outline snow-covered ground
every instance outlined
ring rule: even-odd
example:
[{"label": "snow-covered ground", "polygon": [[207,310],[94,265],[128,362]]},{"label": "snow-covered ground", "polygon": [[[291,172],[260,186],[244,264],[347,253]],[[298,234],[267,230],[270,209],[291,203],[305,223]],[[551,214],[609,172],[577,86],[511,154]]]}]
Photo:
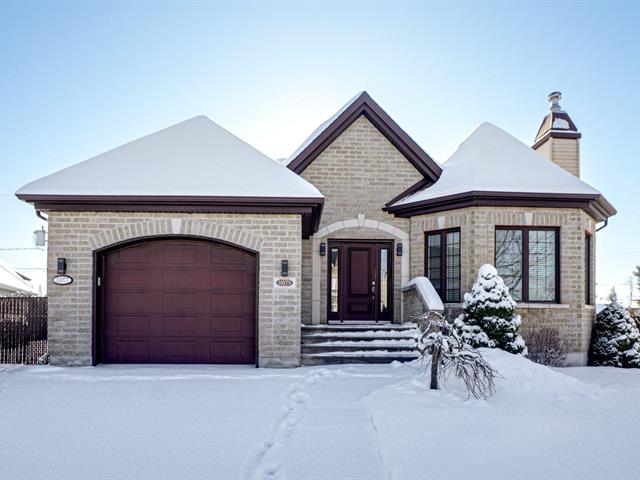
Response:
[{"label": "snow-covered ground", "polygon": [[468,399],[460,384],[452,377],[442,391],[430,391],[419,364],[353,365],[272,370],[235,366],[104,366],[96,368],[0,367],[0,478],[22,479],[161,478],[252,479],[368,479],[563,479],[640,478],[636,458],[640,425],[640,371],[605,368],[548,369],[504,352],[483,350],[490,362],[505,377],[497,382],[497,394],[487,401]]}]

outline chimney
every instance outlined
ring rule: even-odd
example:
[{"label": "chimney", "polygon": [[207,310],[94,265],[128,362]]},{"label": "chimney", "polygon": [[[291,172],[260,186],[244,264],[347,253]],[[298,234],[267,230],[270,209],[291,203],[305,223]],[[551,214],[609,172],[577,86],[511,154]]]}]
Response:
[{"label": "chimney", "polygon": [[581,134],[567,113],[560,107],[561,92],[556,91],[549,94],[548,99],[550,103],[549,112],[543,120],[534,141],[532,148],[574,175],[580,177],[580,162],[579,141]]}]

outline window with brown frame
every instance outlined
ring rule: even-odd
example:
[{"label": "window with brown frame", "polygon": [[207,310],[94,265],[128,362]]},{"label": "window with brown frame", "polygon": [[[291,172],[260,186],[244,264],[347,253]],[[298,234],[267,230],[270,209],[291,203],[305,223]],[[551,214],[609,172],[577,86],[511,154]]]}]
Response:
[{"label": "window with brown frame", "polygon": [[495,234],[495,267],[509,289],[514,300],[523,302],[556,303],[560,302],[559,286],[560,258],[559,227],[496,227]]},{"label": "window with brown frame", "polygon": [[584,256],[585,260],[585,283],[584,287],[585,299],[585,305],[593,305],[591,290],[592,272],[592,236],[588,233],[586,233],[584,246],[585,252]]},{"label": "window with brown frame", "polygon": [[445,302],[460,302],[460,286],[461,282],[460,278],[461,266],[460,239],[460,229],[452,229],[429,232],[425,232],[425,276],[429,279],[441,298]]}]

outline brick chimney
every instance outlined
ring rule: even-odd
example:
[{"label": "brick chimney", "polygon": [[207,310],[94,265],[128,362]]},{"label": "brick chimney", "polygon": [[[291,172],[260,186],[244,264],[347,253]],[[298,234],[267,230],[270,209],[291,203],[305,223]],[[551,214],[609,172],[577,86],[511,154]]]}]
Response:
[{"label": "brick chimney", "polygon": [[543,120],[536,136],[532,148],[545,156],[569,172],[578,177],[580,176],[580,160],[579,141],[581,134],[567,113],[560,108],[561,93],[556,91],[549,94],[548,99],[550,103],[550,110]]}]

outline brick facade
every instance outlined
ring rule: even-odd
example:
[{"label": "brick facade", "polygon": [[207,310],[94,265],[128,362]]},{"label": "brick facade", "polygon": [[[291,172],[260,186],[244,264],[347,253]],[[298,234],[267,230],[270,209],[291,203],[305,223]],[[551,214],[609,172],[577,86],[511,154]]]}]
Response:
[{"label": "brick facade", "polygon": [[92,363],[93,314],[93,252],[108,246],[136,238],[169,235],[190,235],[225,241],[258,253],[258,328],[259,354],[258,361],[260,366],[286,367],[299,365],[300,351],[300,286],[285,290],[273,289],[273,278],[280,275],[280,263],[284,258],[289,260],[289,277],[300,280],[301,270],[301,219],[298,215],[212,214],[149,213],[49,212],[49,234],[48,257],[49,279],[55,274],[57,257],[67,258],[68,272],[75,280],[71,285],[61,286],[48,282],[49,306],[49,350],[52,364],[86,366]]},{"label": "brick facade", "polygon": [[[523,331],[535,325],[547,325],[559,329],[569,342],[571,353],[568,362],[578,364],[585,364],[590,340],[592,322],[595,315],[595,307],[585,304],[585,233],[595,233],[595,221],[580,209],[564,209],[475,207],[414,217],[411,220],[411,276],[424,275],[424,232],[439,229],[459,227],[461,234],[461,283],[463,292],[470,291],[480,266],[485,263],[495,264],[495,226],[547,226],[560,227],[560,304],[519,304],[517,310],[523,320]],[[595,234],[592,239],[591,298],[595,298]],[[460,306],[451,304],[450,309]]]},{"label": "brick facade", "polygon": [[[303,240],[302,313],[302,322],[307,323],[326,321],[327,257],[319,257],[317,245],[320,240],[335,239],[379,239],[400,241],[403,233],[409,233],[410,219],[397,218],[381,210],[387,202],[423,178],[423,177],[408,161],[366,117],[360,116],[302,172],[301,176],[318,188],[326,198],[319,231],[312,240]],[[394,255],[394,321],[401,321],[401,297],[402,259]],[[313,287],[314,274],[319,285],[319,298],[315,298],[317,312],[314,320],[313,307],[314,302]],[[324,233],[323,228],[340,225],[339,229]],[[314,270],[313,263],[314,255],[320,267]],[[405,253],[409,254],[409,242],[404,242]]]}]

